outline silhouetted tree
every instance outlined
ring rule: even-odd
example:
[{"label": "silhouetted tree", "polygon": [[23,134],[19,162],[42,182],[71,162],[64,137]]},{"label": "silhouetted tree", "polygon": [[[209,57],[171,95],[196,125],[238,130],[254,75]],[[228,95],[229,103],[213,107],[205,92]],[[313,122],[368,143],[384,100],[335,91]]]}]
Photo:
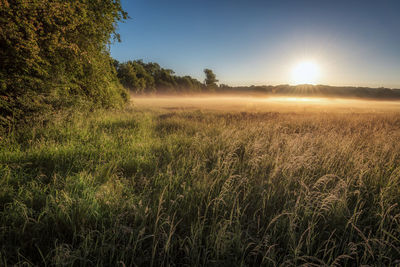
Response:
[{"label": "silhouetted tree", "polygon": [[159,64],[151,62],[145,63],[141,60],[137,60],[135,61],[129,61],[122,63],[114,62],[114,66],[116,66],[118,78],[124,87],[137,93],[158,92],[166,92],[170,93],[185,92],[201,92],[205,87],[200,81],[187,75],[185,76],[179,76],[175,75],[174,71],[170,69],[163,69]]},{"label": "silhouetted tree", "polygon": [[216,76],[211,69],[204,69],[204,72],[206,76],[205,83],[206,86],[208,90],[212,90],[212,91],[216,89],[217,88],[217,84],[215,84],[219,81],[216,78]]}]

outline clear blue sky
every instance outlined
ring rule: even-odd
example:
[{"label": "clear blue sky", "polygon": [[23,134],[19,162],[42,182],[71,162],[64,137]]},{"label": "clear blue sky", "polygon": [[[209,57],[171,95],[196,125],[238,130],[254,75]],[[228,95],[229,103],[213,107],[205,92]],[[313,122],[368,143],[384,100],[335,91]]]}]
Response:
[{"label": "clear blue sky", "polygon": [[120,61],[139,59],[156,62],[164,67],[174,69],[178,75],[190,75],[203,81],[203,68],[212,68],[221,82],[232,85],[271,84],[280,84],[289,83],[291,70],[298,62],[313,61],[319,66],[320,72],[319,83],[337,85],[383,86],[400,88],[400,0],[361,0],[357,1],[325,0],[276,0],[272,1],[246,0],[122,0],[122,5],[131,18],[118,26],[123,42],[111,45],[111,55]]}]

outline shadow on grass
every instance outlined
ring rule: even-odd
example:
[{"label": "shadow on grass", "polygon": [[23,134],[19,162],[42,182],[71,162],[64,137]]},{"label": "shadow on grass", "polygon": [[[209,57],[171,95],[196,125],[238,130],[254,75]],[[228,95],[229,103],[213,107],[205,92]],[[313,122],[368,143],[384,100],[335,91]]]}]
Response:
[{"label": "shadow on grass", "polygon": [[19,182],[27,182],[31,180],[40,177],[41,181],[45,183],[49,183],[54,175],[56,174],[64,177],[73,173],[77,173],[81,171],[90,171],[94,169],[95,165],[94,163],[99,161],[99,150],[82,150],[74,148],[76,149],[55,149],[43,151],[37,151],[25,153],[8,159],[0,159],[0,164],[4,164],[10,167],[13,174],[17,177],[19,177]]},{"label": "shadow on grass", "polygon": [[138,123],[136,119],[132,119],[120,120],[121,119],[113,121],[114,120],[101,122],[100,123],[96,125],[99,129],[103,129],[108,131],[113,132],[117,131],[121,129],[132,130],[134,130],[138,128]]}]

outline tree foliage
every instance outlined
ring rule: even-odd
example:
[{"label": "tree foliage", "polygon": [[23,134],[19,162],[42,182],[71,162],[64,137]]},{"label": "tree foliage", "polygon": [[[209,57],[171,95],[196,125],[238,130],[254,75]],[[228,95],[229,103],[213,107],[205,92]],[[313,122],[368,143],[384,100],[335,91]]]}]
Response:
[{"label": "tree foliage", "polygon": [[135,61],[129,61],[122,63],[115,62],[118,77],[122,85],[126,88],[136,93],[151,93],[155,92],[162,93],[170,93],[183,92],[187,93],[194,92],[200,92],[208,89],[206,86],[196,79],[190,76],[176,76],[174,70],[162,68],[159,64],[151,62],[145,63],[141,60],[137,60]]},{"label": "tree foliage", "polygon": [[127,18],[127,14],[123,11],[119,0],[80,0],[74,1],[52,0],[0,0],[0,120],[3,125],[26,118],[30,115],[57,108],[79,99],[85,98],[96,104],[107,107],[122,103],[126,94],[119,84],[108,50],[109,38],[119,39],[116,29],[116,22]]},{"label": "tree foliage", "polygon": [[211,90],[215,90],[217,88],[217,84],[218,80],[217,81],[216,76],[211,69],[204,69],[204,72],[206,76],[205,83],[206,87],[210,89]]}]

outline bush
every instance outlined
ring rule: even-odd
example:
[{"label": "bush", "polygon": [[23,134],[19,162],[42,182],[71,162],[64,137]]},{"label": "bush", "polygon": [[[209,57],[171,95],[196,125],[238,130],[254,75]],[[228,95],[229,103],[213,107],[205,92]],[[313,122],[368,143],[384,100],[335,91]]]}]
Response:
[{"label": "bush", "polygon": [[117,22],[128,17],[122,9],[119,0],[90,1],[86,0],[73,1],[51,0],[0,0],[0,59],[0,126],[4,129],[16,123],[31,121],[38,114],[61,108],[66,104],[71,104],[71,101],[59,101],[67,99],[71,100],[84,99],[98,106],[107,107],[119,105],[126,99],[126,93],[119,83],[107,46],[112,36],[119,38],[115,31]]}]

